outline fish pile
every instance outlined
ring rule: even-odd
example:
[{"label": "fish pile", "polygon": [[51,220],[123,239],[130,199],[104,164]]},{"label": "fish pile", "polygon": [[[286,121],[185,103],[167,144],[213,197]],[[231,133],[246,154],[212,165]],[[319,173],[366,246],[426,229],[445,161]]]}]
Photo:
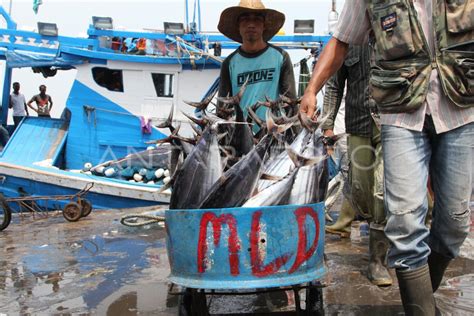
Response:
[{"label": "fish pile", "polygon": [[[246,120],[239,103],[245,90],[245,83],[240,92],[235,96],[217,99],[213,112],[207,109],[212,100],[212,96],[201,102],[185,102],[201,111],[199,117],[186,116],[191,120],[195,134],[194,138],[182,138],[172,124],[172,113],[165,123],[160,126],[170,128],[171,136],[158,142],[169,142],[175,149],[182,151],[173,155],[179,158],[174,167],[169,185],[172,189],[170,209],[202,209],[269,206],[295,204],[310,204],[324,201],[328,186],[327,144],[337,140],[337,136],[330,139],[326,138],[319,127],[322,120],[314,121],[298,113],[298,101],[281,96],[278,100],[268,100],[256,104],[248,108],[248,115]],[[260,107],[266,107],[266,120],[264,121],[255,114]]]},{"label": "fish pile", "polygon": [[[214,95],[210,95],[201,102],[185,102],[198,110],[197,117],[184,114],[190,121],[194,132],[194,138],[186,138],[179,134],[180,126],[173,126],[174,107],[168,119],[157,127],[170,129],[170,136],[164,139],[150,142],[151,147],[147,150],[114,161],[110,161],[88,169],[91,174],[160,186],[160,192],[171,188],[170,209],[201,209],[268,206],[318,203],[324,200],[328,189],[327,144],[337,140],[338,136],[326,138],[319,127],[323,119],[314,121],[299,113],[298,108],[299,101],[280,96],[277,100],[268,100],[257,103],[247,109],[247,118],[239,105],[246,88],[245,83],[237,95],[224,98],[217,98],[217,104],[213,104]],[[266,108],[266,119],[262,120],[256,113],[261,111]]]}]

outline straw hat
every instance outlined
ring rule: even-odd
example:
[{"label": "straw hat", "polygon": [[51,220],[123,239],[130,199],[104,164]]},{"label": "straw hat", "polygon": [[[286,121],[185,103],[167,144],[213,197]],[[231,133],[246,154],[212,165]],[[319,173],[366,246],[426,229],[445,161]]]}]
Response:
[{"label": "straw hat", "polygon": [[242,43],[242,38],[239,31],[239,26],[238,17],[244,13],[263,13],[265,16],[265,25],[263,34],[263,38],[265,42],[269,41],[282,27],[285,21],[285,15],[278,11],[265,8],[261,0],[241,0],[238,6],[229,7],[222,12],[218,26],[218,30],[227,37],[235,41]]}]

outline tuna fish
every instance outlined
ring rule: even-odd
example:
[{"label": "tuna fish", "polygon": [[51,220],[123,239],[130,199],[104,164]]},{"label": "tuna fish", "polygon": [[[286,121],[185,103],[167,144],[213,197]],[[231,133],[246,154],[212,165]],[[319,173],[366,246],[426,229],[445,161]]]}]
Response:
[{"label": "tuna fish", "polygon": [[[327,191],[329,179],[327,164],[327,159],[325,159],[317,164],[303,167],[298,170],[291,192],[288,204],[293,205],[318,203],[324,200]],[[318,129],[312,134],[311,141],[311,145],[306,148],[303,154],[307,156],[320,157],[327,157],[326,147],[324,143],[324,138],[320,129]]]},{"label": "tuna fish", "polygon": [[318,165],[328,157],[325,155],[319,155],[311,158],[307,158],[299,155],[291,149],[291,147],[287,148],[288,155],[295,166],[296,167],[280,180],[276,181],[266,188],[248,200],[242,207],[276,206],[277,205],[290,204],[289,200],[295,180],[301,170],[305,168],[309,168],[315,165]]},{"label": "tuna fish", "polygon": [[[251,196],[255,189],[258,181],[261,175],[261,167],[273,139],[273,134],[267,134],[249,153],[225,173],[213,186],[201,205],[200,208],[216,208],[237,207],[243,205],[247,199]],[[279,127],[275,125],[271,119],[267,119],[268,125],[268,130],[272,133],[280,133],[287,129],[292,125]]]},{"label": "tuna fish", "polygon": [[[263,169],[263,173],[277,178],[281,178],[286,176],[290,171],[290,170],[294,168],[294,164],[291,160],[288,154],[288,151],[282,151],[280,154],[267,162],[266,163]],[[298,154],[301,154],[306,147],[309,141],[311,136],[310,132],[306,129],[302,129],[301,131],[291,145],[291,149]],[[274,183],[276,181],[272,180],[263,179],[258,182],[258,192],[263,190]]]},{"label": "tuna fish", "polygon": [[222,98],[218,98],[218,101],[222,104],[229,105],[233,107],[235,115],[235,120],[238,124],[222,126],[223,130],[221,131],[227,131],[229,136],[225,145],[227,150],[232,150],[234,157],[240,158],[250,152],[254,148],[254,143],[252,131],[248,124],[243,124],[246,122],[245,119],[244,114],[240,106],[240,102],[246,89],[247,82],[245,82],[238,94],[232,97]]},{"label": "tuna fish", "polygon": [[207,127],[199,141],[177,172],[173,180],[174,181],[170,204],[170,209],[189,209],[198,208],[202,201],[213,184],[222,176],[221,159],[217,138],[217,125],[212,125]]}]

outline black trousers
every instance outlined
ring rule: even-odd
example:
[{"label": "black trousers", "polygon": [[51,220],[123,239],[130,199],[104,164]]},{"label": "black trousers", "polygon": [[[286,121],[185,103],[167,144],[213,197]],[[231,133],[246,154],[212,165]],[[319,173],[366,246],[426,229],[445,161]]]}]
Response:
[{"label": "black trousers", "polygon": [[16,129],[21,121],[24,117],[25,116],[13,116],[13,118],[15,129]]}]

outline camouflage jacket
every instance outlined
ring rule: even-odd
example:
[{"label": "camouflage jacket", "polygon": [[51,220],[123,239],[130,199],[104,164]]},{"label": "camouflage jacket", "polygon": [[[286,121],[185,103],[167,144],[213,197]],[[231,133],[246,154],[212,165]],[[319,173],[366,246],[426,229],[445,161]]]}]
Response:
[{"label": "camouflage jacket", "polygon": [[375,59],[371,68],[370,90],[371,98],[378,106],[380,111],[386,113],[409,112],[416,110],[424,103],[429,87],[429,81],[432,69],[438,69],[444,92],[457,106],[464,107],[474,106],[474,0],[433,0],[433,31],[435,35],[435,57],[430,51],[412,0],[365,0],[366,2],[375,41]]}]

